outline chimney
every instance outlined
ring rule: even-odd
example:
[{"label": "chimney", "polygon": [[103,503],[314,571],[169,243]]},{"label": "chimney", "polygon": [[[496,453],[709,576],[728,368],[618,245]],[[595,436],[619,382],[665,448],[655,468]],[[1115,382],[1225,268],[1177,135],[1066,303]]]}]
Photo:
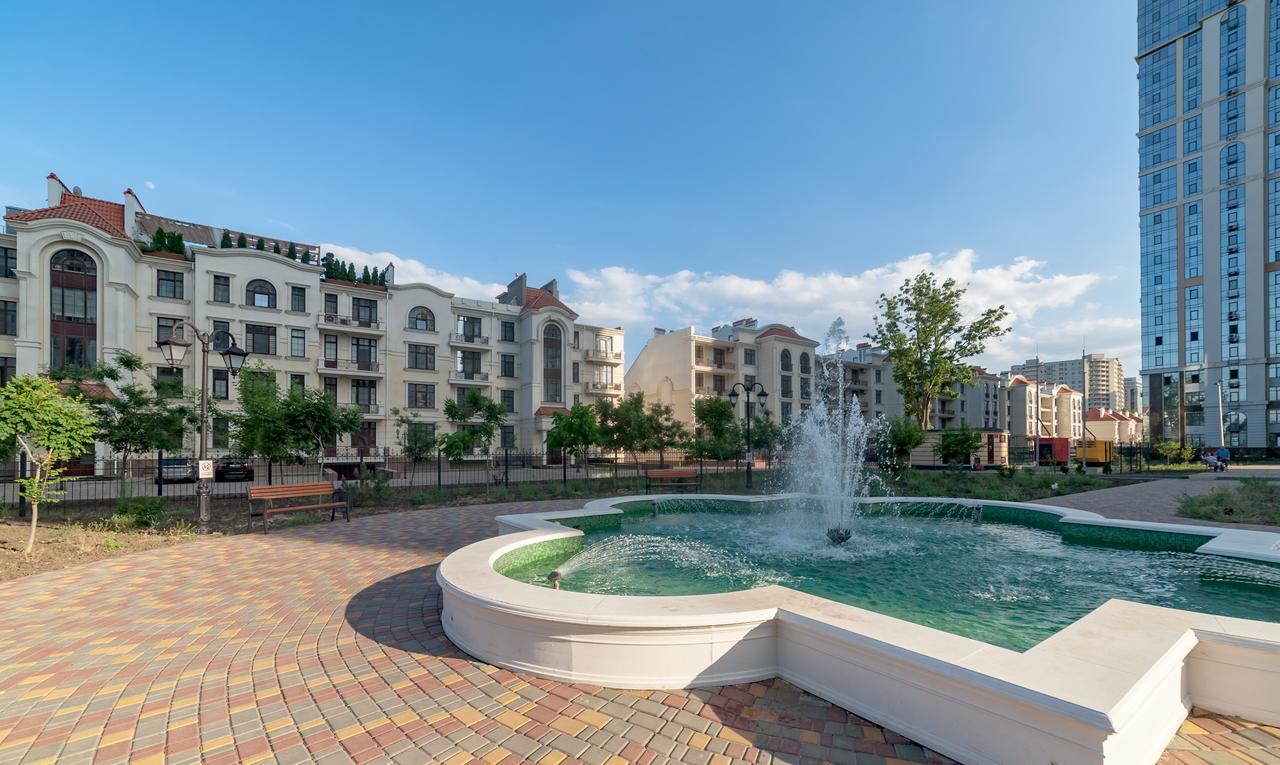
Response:
[{"label": "chimney", "polygon": [[51,172],[47,177],[48,195],[48,206],[52,207],[60,204],[62,200],[63,195],[69,191],[65,185],[55,173]]},{"label": "chimney", "polygon": [[664,328],[655,327],[653,331],[654,337],[661,336],[667,334],[667,330],[663,329]]},{"label": "chimney", "polygon": [[556,279],[553,279],[541,287],[542,290],[550,293],[558,299],[558,285]]},{"label": "chimney", "polygon": [[135,193],[131,188],[127,188],[124,192],[124,220],[126,233],[134,239],[142,239],[141,230],[137,222],[137,215],[140,213],[145,213],[145,209],[138,198]]},{"label": "chimney", "polygon": [[393,263],[389,263],[384,270],[385,280],[388,286],[394,284],[395,267]]}]

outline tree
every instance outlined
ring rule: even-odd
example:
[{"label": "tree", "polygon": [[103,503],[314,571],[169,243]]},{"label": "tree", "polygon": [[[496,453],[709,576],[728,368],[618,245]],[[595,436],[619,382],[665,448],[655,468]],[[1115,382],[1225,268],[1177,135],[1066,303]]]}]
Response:
[{"label": "tree", "polygon": [[40,505],[57,502],[63,492],[59,487],[66,480],[64,463],[79,456],[92,444],[97,429],[91,408],[78,397],[63,395],[52,380],[31,375],[25,375],[13,379],[0,390],[0,444],[9,452],[16,448],[26,455],[33,471],[30,476],[17,479],[21,494],[31,505],[31,523],[24,555],[33,551]]},{"label": "tree", "polygon": [[455,432],[440,436],[438,440],[441,451],[454,462],[460,461],[470,452],[477,449],[487,457],[498,428],[506,419],[505,407],[476,390],[470,390],[462,404],[452,398],[446,400],[444,408],[446,417],[456,428]]},{"label": "tree", "polygon": [[643,393],[637,392],[618,400],[607,398],[596,400],[596,415],[601,435],[601,445],[616,452],[621,451],[629,454],[637,468],[639,467],[639,453],[648,447],[651,440],[650,428],[651,422],[646,411]]},{"label": "tree", "polygon": [[665,453],[669,450],[688,447],[689,435],[685,425],[675,418],[673,408],[669,405],[656,402],[650,404],[647,413],[649,436],[648,448],[659,452],[660,467],[665,467]]},{"label": "tree", "polygon": [[347,281],[355,283],[357,280],[357,274],[354,263],[344,263],[345,269],[345,274],[343,278]]},{"label": "tree", "polygon": [[576,404],[567,412],[554,412],[552,416],[552,426],[547,435],[546,447],[562,450],[566,454],[578,457],[584,456],[589,448],[600,441],[600,431],[593,408],[583,404]]},{"label": "tree", "polygon": [[279,243],[274,241],[272,249],[273,254],[280,255],[281,253],[281,249]]},{"label": "tree", "polygon": [[369,268],[366,264],[362,270],[359,279],[360,283],[366,284],[370,283],[371,277]]},{"label": "tree", "polygon": [[165,243],[164,250],[170,252],[178,254],[185,254],[185,244],[183,236],[180,232],[165,232]]},{"label": "tree", "polygon": [[967,463],[973,453],[981,447],[982,439],[982,433],[965,425],[955,429],[948,429],[941,431],[938,443],[935,447],[935,454],[945,463],[949,465],[959,465]]},{"label": "tree", "polygon": [[293,389],[282,396],[276,383],[274,371],[259,363],[253,367],[241,369],[237,387],[243,414],[233,417],[233,431],[237,450],[246,455],[256,456],[268,461],[268,465],[292,459],[316,458],[341,435],[349,435],[358,430],[364,418],[359,409],[338,407],[321,389]]},{"label": "tree", "polygon": [[379,275],[378,280],[378,284],[382,286],[386,286],[387,282],[389,266],[383,268]]},{"label": "tree", "polygon": [[704,397],[696,401],[694,407],[694,418],[699,430],[693,440],[693,451],[696,456],[718,460],[730,460],[738,458],[743,452],[743,439],[738,427],[733,407],[727,400],[716,397]]},{"label": "tree", "polygon": [[240,233],[237,238],[236,243],[236,248],[247,248],[247,241],[245,233]]},{"label": "tree", "polygon": [[229,231],[224,230],[222,234],[220,244],[220,248],[231,248],[233,244]]},{"label": "tree", "polygon": [[281,417],[286,426],[288,434],[287,449],[291,456],[303,456],[318,459],[326,446],[333,444],[339,435],[351,435],[359,429],[363,421],[363,413],[355,407],[340,408],[319,388],[294,388],[280,399]]},{"label": "tree", "polygon": [[1156,450],[1159,455],[1165,458],[1167,465],[1171,464],[1175,458],[1180,462],[1184,461],[1184,452],[1183,447],[1178,441],[1170,440],[1161,440],[1156,445]]},{"label": "tree", "polygon": [[886,420],[881,442],[880,467],[891,473],[898,474],[909,467],[911,452],[923,443],[926,436],[924,428],[911,416],[902,416]]},{"label": "tree", "polygon": [[321,260],[321,265],[323,269],[323,274],[325,279],[329,279],[336,278],[336,273],[337,265],[335,257],[332,252],[326,252]]},{"label": "tree", "polygon": [[764,452],[768,461],[772,462],[775,451],[783,439],[783,427],[773,417],[772,413],[769,409],[761,407],[759,411],[751,420],[751,442],[749,446],[753,452],[757,451]]},{"label": "tree", "polygon": [[291,242],[290,243],[287,250],[287,257],[291,260],[298,260],[298,252],[295,243]]},{"label": "tree", "polygon": [[255,248],[259,251],[265,251],[265,239],[259,236],[256,240]]},{"label": "tree", "polygon": [[436,447],[437,440],[432,430],[432,424],[419,420],[415,412],[393,408],[390,413],[396,418],[397,440],[400,445],[405,456],[411,460],[415,467],[421,462],[429,458]]},{"label": "tree", "polygon": [[152,240],[149,248],[153,251],[165,251],[167,247],[166,231],[158,225],[156,229],[153,233]]},{"label": "tree", "polygon": [[867,337],[887,352],[908,413],[924,427],[928,427],[932,402],[940,396],[958,397],[951,386],[972,383],[975,372],[965,361],[985,351],[987,341],[1005,335],[1010,330],[1003,323],[1009,314],[1003,305],[987,309],[972,322],[964,323],[960,307],[965,291],[951,278],[939,285],[931,272],[924,272],[904,282],[894,296],[881,294],[877,302],[881,314],[875,318],[875,330]]}]

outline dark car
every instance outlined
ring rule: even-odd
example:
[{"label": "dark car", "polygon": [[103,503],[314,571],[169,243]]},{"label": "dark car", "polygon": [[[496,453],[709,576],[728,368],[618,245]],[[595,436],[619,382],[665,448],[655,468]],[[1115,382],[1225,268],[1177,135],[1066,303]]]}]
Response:
[{"label": "dark car", "polygon": [[191,482],[196,480],[196,466],[192,460],[185,458],[167,458],[160,461],[159,468],[159,474],[156,479],[157,483]]},{"label": "dark car", "polygon": [[248,460],[233,458],[225,458],[217,461],[214,467],[214,475],[215,481],[252,481],[254,477],[254,469]]}]

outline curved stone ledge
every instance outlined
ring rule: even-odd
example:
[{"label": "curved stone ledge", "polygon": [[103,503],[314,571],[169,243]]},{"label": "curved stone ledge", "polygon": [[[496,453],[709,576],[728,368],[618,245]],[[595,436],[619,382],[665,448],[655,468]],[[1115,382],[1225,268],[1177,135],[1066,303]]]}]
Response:
[{"label": "curved stone ledge", "polygon": [[[436,574],[443,591],[443,626],[450,639],[469,654],[496,665],[553,679],[623,688],[659,689],[736,683],[778,676],[863,716],[889,726],[934,749],[966,763],[1153,763],[1192,706],[1280,725],[1280,625],[1112,600],[1023,653],[776,586],[727,593],[691,596],[616,596],[562,591],[516,582],[494,570],[498,558],[533,544],[582,536],[562,523],[621,513],[624,502],[667,498],[648,496],[596,500],[579,510],[499,517],[501,535],[462,548],[444,560]],[[1280,563],[1280,534],[1115,520],[1094,513],[1027,503],[945,500],[949,504],[1047,514],[1095,533],[1173,534],[1207,538],[1196,551]],[[750,498],[699,494],[704,499],[761,503],[787,497]],[[874,501],[937,503],[937,498],[892,498]]]}]

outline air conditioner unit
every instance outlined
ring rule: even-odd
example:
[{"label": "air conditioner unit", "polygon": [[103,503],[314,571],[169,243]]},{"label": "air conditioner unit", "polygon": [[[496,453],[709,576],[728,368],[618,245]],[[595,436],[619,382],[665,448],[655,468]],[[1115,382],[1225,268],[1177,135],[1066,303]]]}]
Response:
[{"label": "air conditioner unit", "polygon": [[1239,251],[1239,246],[1228,246],[1228,254],[1237,254]]},{"label": "air conditioner unit", "polygon": [[1239,339],[1239,334],[1230,334],[1228,338],[1228,343],[1238,343]]},{"label": "air conditioner unit", "polygon": [[1239,319],[1239,313],[1234,311],[1228,313],[1229,320],[1235,320]]},{"label": "air conditioner unit", "polygon": [[1237,270],[1229,270],[1228,275],[1233,277],[1239,275],[1239,271]]},{"label": "air conditioner unit", "polygon": [[1228,224],[1227,230],[1230,232],[1238,231],[1240,225],[1236,223]]}]

